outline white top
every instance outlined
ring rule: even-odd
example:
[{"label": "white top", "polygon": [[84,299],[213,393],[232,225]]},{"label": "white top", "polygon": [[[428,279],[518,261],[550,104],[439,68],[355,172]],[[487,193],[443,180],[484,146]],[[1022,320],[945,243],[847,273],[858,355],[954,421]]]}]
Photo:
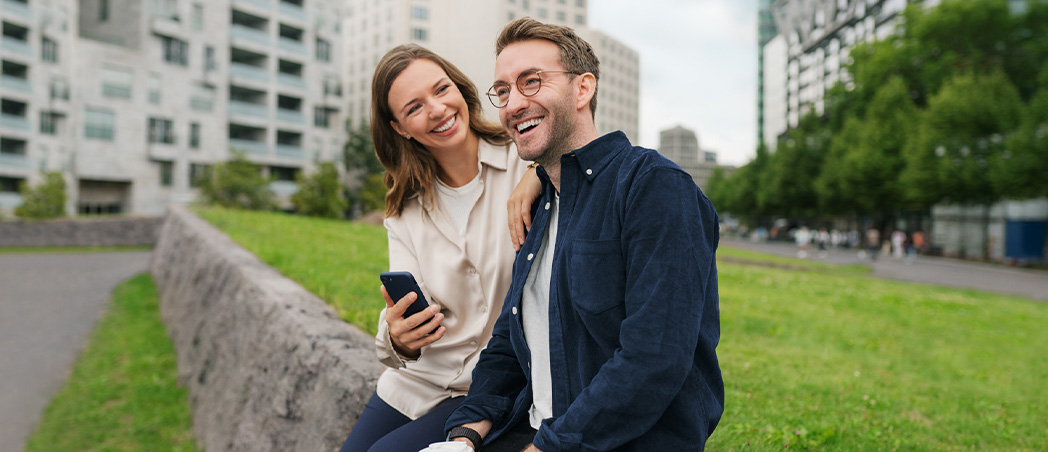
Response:
[{"label": "white top", "polygon": [[531,427],[538,430],[543,419],[552,418],[552,384],[549,339],[549,306],[551,274],[558,228],[559,206],[559,193],[551,204],[549,224],[540,246],[541,252],[536,255],[523,290],[521,303],[523,328],[526,341],[531,352],[531,363],[533,404],[529,411]]},{"label": "white top", "polygon": [[480,170],[477,175],[469,182],[460,187],[450,187],[438,179],[436,186],[436,192],[446,214],[462,236],[466,236],[466,231],[469,215],[479,194],[478,188],[480,184]]},{"label": "white top", "polygon": [[[448,330],[441,339],[422,349],[420,359],[411,360],[401,357],[393,350],[383,312],[377,320],[379,324],[375,342],[378,358],[388,367],[377,383],[377,394],[388,404],[409,418],[416,419],[447,398],[466,394],[479,353],[487,344],[511,281],[514,252],[509,235],[506,202],[527,168],[527,162],[520,160],[514,146],[494,146],[481,139],[479,147],[480,172],[477,189],[468,216],[468,230],[461,234],[440,204],[435,195],[432,204],[418,197],[405,201],[402,215],[387,218],[390,270],[411,272],[430,303],[438,305],[445,316],[443,324]],[[375,303],[383,303],[377,292],[378,278],[375,274]]]}]

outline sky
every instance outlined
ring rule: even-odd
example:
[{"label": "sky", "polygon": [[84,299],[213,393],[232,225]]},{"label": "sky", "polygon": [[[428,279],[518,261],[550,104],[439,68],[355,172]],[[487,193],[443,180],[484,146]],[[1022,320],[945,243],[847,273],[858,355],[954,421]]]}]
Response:
[{"label": "sky", "polygon": [[754,156],[756,147],[757,27],[757,0],[589,0],[589,26],[601,31],[638,51],[640,58],[640,136],[634,144],[657,149],[659,131],[681,125],[696,132],[701,149],[718,152],[718,163],[738,166],[746,163]]}]

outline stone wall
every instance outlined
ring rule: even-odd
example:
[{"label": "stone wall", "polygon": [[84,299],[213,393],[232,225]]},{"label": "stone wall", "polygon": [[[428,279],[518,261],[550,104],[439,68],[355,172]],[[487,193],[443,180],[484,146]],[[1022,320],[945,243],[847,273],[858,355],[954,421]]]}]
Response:
[{"label": "stone wall", "polygon": [[320,299],[266,265],[222,233],[183,207],[171,206],[152,257],[151,270],[161,298],[161,316],[177,351],[179,380],[188,389],[197,441],[206,451],[336,451],[372,393],[382,368],[376,357],[372,337],[339,319],[334,310]]},{"label": "stone wall", "polygon": [[41,221],[0,221],[0,247],[90,247],[113,246],[150,246],[155,245],[163,218],[157,217],[115,217],[111,218],[71,218]]}]

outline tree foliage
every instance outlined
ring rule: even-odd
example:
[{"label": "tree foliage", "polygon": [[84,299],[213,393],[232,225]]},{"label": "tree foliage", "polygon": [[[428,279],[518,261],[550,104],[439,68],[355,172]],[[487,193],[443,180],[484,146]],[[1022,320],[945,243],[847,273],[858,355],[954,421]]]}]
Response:
[{"label": "tree foliage", "polygon": [[306,176],[300,173],[296,176],[296,183],[299,191],[290,197],[297,213],[309,216],[329,218],[341,218],[347,206],[347,202],[343,193],[343,187],[340,180],[338,170],[333,162],[324,162],[318,165],[317,169],[313,174]]},{"label": "tree foliage", "polygon": [[384,210],[384,197],[386,189],[382,182],[382,176],[385,170],[378,159],[370,135],[370,127],[365,123],[355,129],[349,130],[347,142],[344,150],[347,172],[351,180],[349,184],[349,201],[354,211],[365,212],[376,210]]},{"label": "tree foliage", "polygon": [[232,159],[214,166],[208,178],[201,186],[201,196],[205,203],[231,208],[238,208],[252,210],[272,210],[275,206],[274,196],[269,187],[269,180],[262,175],[260,167],[248,160],[242,153],[234,152]]},{"label": "tree foliage", "polygon": [[61,217],[65,215],[65,205],[67,198],[65,182],[61,172],[55,171],[44,174],[44,181],[33,187],[21,182],[19,189],[24,204],[15,208],[14,212],[16,216],[25,219],[48,219]]}]

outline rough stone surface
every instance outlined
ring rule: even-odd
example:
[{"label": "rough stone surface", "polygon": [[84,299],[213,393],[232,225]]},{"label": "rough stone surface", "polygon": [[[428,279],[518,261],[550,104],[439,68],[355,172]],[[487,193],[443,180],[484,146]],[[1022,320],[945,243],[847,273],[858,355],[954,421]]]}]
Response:
[{"label": "rough stone surface", "polygon": [[156,243],[159,229],[163,221],[162,217],[119,217],[117,218],[75,218],[40,221],[8,221],[0,222],[0,247],[90,247],[113,246],[151,246]]},{"label": "rough stone surface", "polygon": [[151,269],[161,297],[161,315],[178,354],[179,381],[189,389],[196,439],[208,451],[337,451],[373,391],[382,367],[375,355],[372,337],[339,319],[334,310],[320,299],[266,265],[209,224],[179,205],[170,208],[153,255]]}]

